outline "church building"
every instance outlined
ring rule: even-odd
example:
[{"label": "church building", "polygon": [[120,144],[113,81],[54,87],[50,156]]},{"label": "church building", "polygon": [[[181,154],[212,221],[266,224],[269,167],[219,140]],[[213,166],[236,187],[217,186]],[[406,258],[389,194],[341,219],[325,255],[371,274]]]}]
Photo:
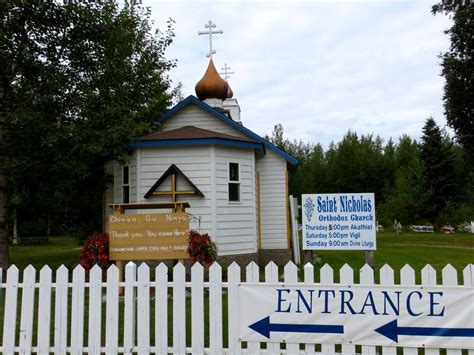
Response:
[{"label": "church building", "polygon": [[133,145],[125,166],[117,162],[109,163],[108,170],[114,177],[113,185],[106,190],[107,204],[169,202],[188,202],[190,207],[185,210],[191,214],[190,228],[210,235],[218,248],[219,261],[225,263],[235,261],[244,263],[253,260],[264,264],[270,260],[283,264],[291,259],[288,195],[288,179],[299,164],[297,160],[247,128],[242,121],[240,108],[227,82],[220,77],[211,58],[204,76],[195,86],[196,96],[189,96],[160,117],[161,130],[139,138]]}]

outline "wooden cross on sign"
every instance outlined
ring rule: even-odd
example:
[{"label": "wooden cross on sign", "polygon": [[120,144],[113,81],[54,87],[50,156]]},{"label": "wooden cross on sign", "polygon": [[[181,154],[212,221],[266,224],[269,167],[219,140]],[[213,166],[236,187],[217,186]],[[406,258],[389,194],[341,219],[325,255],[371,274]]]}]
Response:
[{"label": "wooden cross on sign", "polygon": [[212,59],[212,55],[216,53],[216,52],[212,47],[212,35],[215,34],[223,34],[223,30],[215,30],[214,32],[213,28],[216,28],[216,26],[210,19],[207,24],[203,26],[209,30],[207,31],[200,31],[199,30],[198,35],[204,35],[208,34],[209,36],[209,48],[210,46],[209,52],[206,56]]},{"label": "wooden cross on sign", "polygon": [[219,73],[220,74],[224,75],[224,80],[226,80],[230,78],[230,75],[236,74],[234,72],[228,71],[232,68],[227,66],[227,64],[226,62],[223,68],[220,68],[224,71]]},{"label": "wooden cross on sign", "polygon": [[[167,170],[157,181],[144,196],[146,199],[152,196],[171,196],[172,202],[177,202],[177,196],[182,195],[195,195],[199,196],[204,197],[203,193],[192,183],[189,179],[176,165],[172,164]],[[187,190],[178,190],[177,185],[177,179],[180,175],[187,183],[191,188]],[[171,177],[171,191],[166,191],[158,190],[159,186],[169,177]]]}]

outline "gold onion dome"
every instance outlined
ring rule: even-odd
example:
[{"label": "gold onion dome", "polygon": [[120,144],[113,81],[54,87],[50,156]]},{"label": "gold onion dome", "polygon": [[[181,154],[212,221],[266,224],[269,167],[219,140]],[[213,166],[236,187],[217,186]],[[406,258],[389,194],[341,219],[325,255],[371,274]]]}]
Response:
[{"label": "gold onion dome", "polygon": [[203,100],[212,98],[224,100],[229,97],[229,86],[227,82],[221,78],[216,69],[211,58],[208,67],[204,75],[200,81],[196,84],[195,89],[196,94],[199,99]]},{"label": "gold onion dome", "polygon": [[229,84],[228,87],[227,98],[229,98],[229,99],[233,97],[233,92]]}]

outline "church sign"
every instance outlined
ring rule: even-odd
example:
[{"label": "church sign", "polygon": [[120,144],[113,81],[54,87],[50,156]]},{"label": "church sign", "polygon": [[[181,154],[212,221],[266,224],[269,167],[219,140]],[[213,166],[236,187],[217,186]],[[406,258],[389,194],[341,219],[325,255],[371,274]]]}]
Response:
[{"label": "church sign", "polygon": [[345,194],[318,194],[302,195],[302,199],[303,211],[302,215],[303,229],[303,249],[308,250],[376,250],[375,207],[375,199],[373,193],[347,193]]},{"label": "church sign", "polygon": [[109,256],[110,260],[141,260],[164,259],[180,259],[189,258],[188,250],[189,226],[189,215],[185,212],[177,212],[173,213],[149,214],[115,214],[109,216]]}]

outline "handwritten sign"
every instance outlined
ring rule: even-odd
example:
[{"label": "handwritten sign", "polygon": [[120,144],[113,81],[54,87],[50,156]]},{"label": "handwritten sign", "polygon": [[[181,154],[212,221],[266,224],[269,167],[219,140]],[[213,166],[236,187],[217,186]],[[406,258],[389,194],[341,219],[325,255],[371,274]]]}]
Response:
[{"label": "handwritten sign", "polygon": [[188,250],[189,226],[189,215],[183,211],[176,213],[150,214],[115,214],[109,216],[109,256],[110,260],[141,260],[164,259],[180,259],[189,258]]}]

